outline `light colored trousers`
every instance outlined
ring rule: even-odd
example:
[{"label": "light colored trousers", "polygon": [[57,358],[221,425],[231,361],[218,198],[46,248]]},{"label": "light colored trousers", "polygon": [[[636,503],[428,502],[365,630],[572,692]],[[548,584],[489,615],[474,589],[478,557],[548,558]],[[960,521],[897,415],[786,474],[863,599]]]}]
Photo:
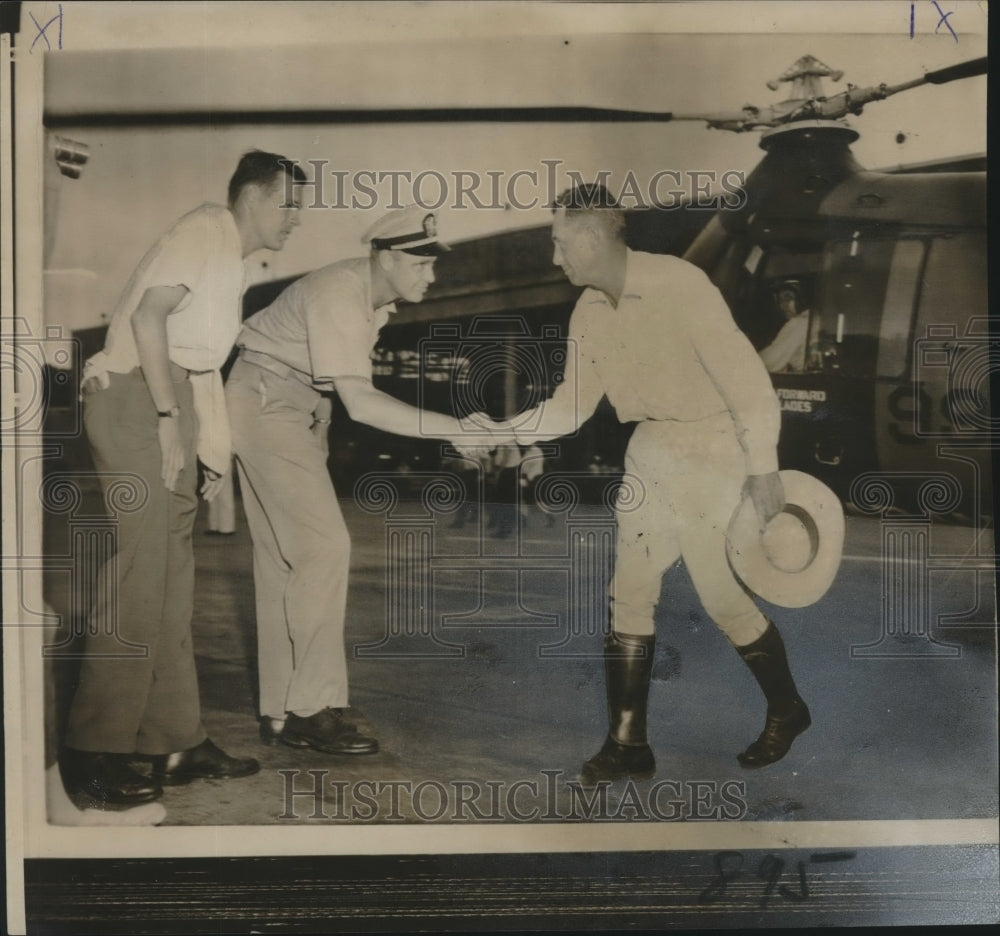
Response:
[{"label": "light colored trousers", "polygon": [[618,535],[616,562],[612,588],[613,629],[620,633],[647,635],[654,634],[654,612],[660,596],[663,573],[682,557],[704,610],[737,647],[751,642],[764,632],[768,622],[730,569],[726,549],[726,532],[746,479],[745,456],[739,443],[731,417],[727,412],[695,422],[641,421],[631,437],[625,457],[625,471],[638,477],[644,486],[644,498],[631,510],[621,501],[616,512]]},{"label": "light colored trousers", "polygon": [[[171,364],[171,375],[180,412],[178,419],[185,461],[172,494],[162,483],[157,410],[139,368],[128,374],[109,374],[109,387],[84,393],[84,422],[93,458],[106,497],[115,501],[114,488],[131,476],[145,483],[140,497],[117,512],[117,553],[101,572],[78,684],[69,716],[66,743],[70,748],[94,752],[157,755],[190,749],[204,740],[191,631],[194,594],[194,564],[192,530],[197,509],[196,420],[187,372]],[[112,582],[107,581],[112,567],[116,573]]]},{"label": "light colored trousers", "polygon": [[283,376],[240,358],[232,369],[225,388],[244,507],[253,544],[253,563],[257,625],[260,716],[283,719],[287,712],[308,716],[326,707],[342,708],[348,704],[344,625],[350,561],[350,539],[328,471],[326,452],[310,428],[319,393],[290,374]]}]

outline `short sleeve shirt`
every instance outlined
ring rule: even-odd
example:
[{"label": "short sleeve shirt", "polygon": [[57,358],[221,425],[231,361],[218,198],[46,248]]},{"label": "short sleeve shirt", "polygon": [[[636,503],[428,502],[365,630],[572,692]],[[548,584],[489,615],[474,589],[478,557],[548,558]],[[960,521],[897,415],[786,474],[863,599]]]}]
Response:
[{"label": "short sleeve shirt", "polygon": [[233,215],[222,205],[205,204],[180,218],[144,256],[126,286],[112,315],[104,349],[88,361],[85,377],[103,372],[126,373],[140,365],[131,325],[132,316],[148,288],[159,286],[184,286],[187,292],[180,304],[167,318],[168,357],[177,365],[195,371],[215,371],[224,364],[233,346],[240,327],[240,302],[245,283],[245,269],[240,238]]},{"label": "short sleeve shirt", "polygon": [[356,258],[337,262],[310,273],[293,283],[270,305],[247,320],[238,338],[238,344],[250,350],[266,354],[306,375],[317,386],[327,389],[335,378],[354,376],[372,379],[371,355],[381,329],[394,309],[392,303],[373,310],[370,265],[369,258]]}]

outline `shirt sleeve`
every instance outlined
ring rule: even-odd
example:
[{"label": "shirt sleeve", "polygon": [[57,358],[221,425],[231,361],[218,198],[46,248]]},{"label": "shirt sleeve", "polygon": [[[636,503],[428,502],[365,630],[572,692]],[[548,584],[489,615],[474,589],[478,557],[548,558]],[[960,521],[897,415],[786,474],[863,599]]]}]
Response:
[{"label": "shirt sleeve", "polygon": [[328,277],[319,277],[304,286],[302,301],[304,305],[308,351],[313,380],[317,382],[328,382],[340,377],[359,376],[370,380],[372,376],[371,353],[373,349],[372,310],[366,307],[367,301],[363,285],[355,278],[342,275],[332,275]]},{"label": "shirt sleeve", "polygon": [[728,307],[717,289],[699,269],[691,268],[692,295],[685,298],[690,338],[700,362],[729,409],[735,423],[739,440],[746,455],[748,475],[767,474],[778,470],[777,446],[780,429],[780,407],[768,373],[752,344],[736,325]]},{"label": "shirt sleeve", "polygon": [[808,327],[808,317],[800,315],[785,323],[771,344],[760,352],[761,359],[768,371],[772,373],[778,372],[787,368],[796,371],[801,371],[803,366]]},{"label": "shirt sleeve", "polygon": [[586,306],[582,305],[586,298],[586,292],[575,308],[570,320],[566,359],[562,380],[551,397],[533,409],[517,417],[519,441],[545,441],[574,433],[593,413],[604,394],[604,389],[595,365],[592,349],[595,337]]},{"label": "shirt sleeve", "polygon": [[141,281],[145,289],[157,286],[184,286],[191,294],[197,290],[207,271],[212,268],[219,249],[220,238],[209,214],[204,211],[195,211],[179,221],[172,230],[168,232],[146,259],[141,275]]}]

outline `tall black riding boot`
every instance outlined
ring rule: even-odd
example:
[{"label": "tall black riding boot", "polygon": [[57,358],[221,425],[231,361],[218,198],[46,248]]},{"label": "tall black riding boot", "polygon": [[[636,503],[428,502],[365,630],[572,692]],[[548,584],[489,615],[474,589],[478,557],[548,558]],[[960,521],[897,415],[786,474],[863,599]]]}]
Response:
[{"label": "tall black riding boot", "polygon": [[774,763],[785,756],[795,738],[811,725],[809,709],[799,695],[789,668],[784,646],[779,632],[771,621],[765,632],[751,644],[736,648],[754,675],[767,700],[767,714],[765,727],[759,736],[738,758],[741,765],[747,768],[758,768]]},{"label": "tall black riding boot", "polygon": [[611,781],[623,778],[648,779],[655,774],[655,761],[646,736],[646,715],[655,644],[655,635],[612,634],[605,638],[604,648],[606,687],[609,715],[609,733],[601,750],[584,764],[580,777],[583,784],[592,785],[602,780]]}]

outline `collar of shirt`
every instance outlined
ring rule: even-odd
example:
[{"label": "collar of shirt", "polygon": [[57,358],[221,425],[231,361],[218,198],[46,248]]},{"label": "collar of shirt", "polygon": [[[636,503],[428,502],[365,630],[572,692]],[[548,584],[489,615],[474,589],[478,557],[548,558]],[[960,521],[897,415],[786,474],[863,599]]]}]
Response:
[{"label": "collar of shirt", "polygon": [[[642,254],[626,247],[626,269],[622,292],[618,303],[619,307],[624,300],[641,300],[644,294],[643,285],[643,269]],[[588,304],[603,305],[615,309],[606,293],[594,287],[588,287]]]},{"label": "collar of shirt", "polygon": [[369,258],[356,258],[353,262],[355,266],[355,271],[364,284],[365,296],[365,308],[370,311],[370,319],[376,331],[380,330],[386,323],[391,315],[396,309],[395,302],[391,301],[377,307],[373,307],[371,265]]}]

